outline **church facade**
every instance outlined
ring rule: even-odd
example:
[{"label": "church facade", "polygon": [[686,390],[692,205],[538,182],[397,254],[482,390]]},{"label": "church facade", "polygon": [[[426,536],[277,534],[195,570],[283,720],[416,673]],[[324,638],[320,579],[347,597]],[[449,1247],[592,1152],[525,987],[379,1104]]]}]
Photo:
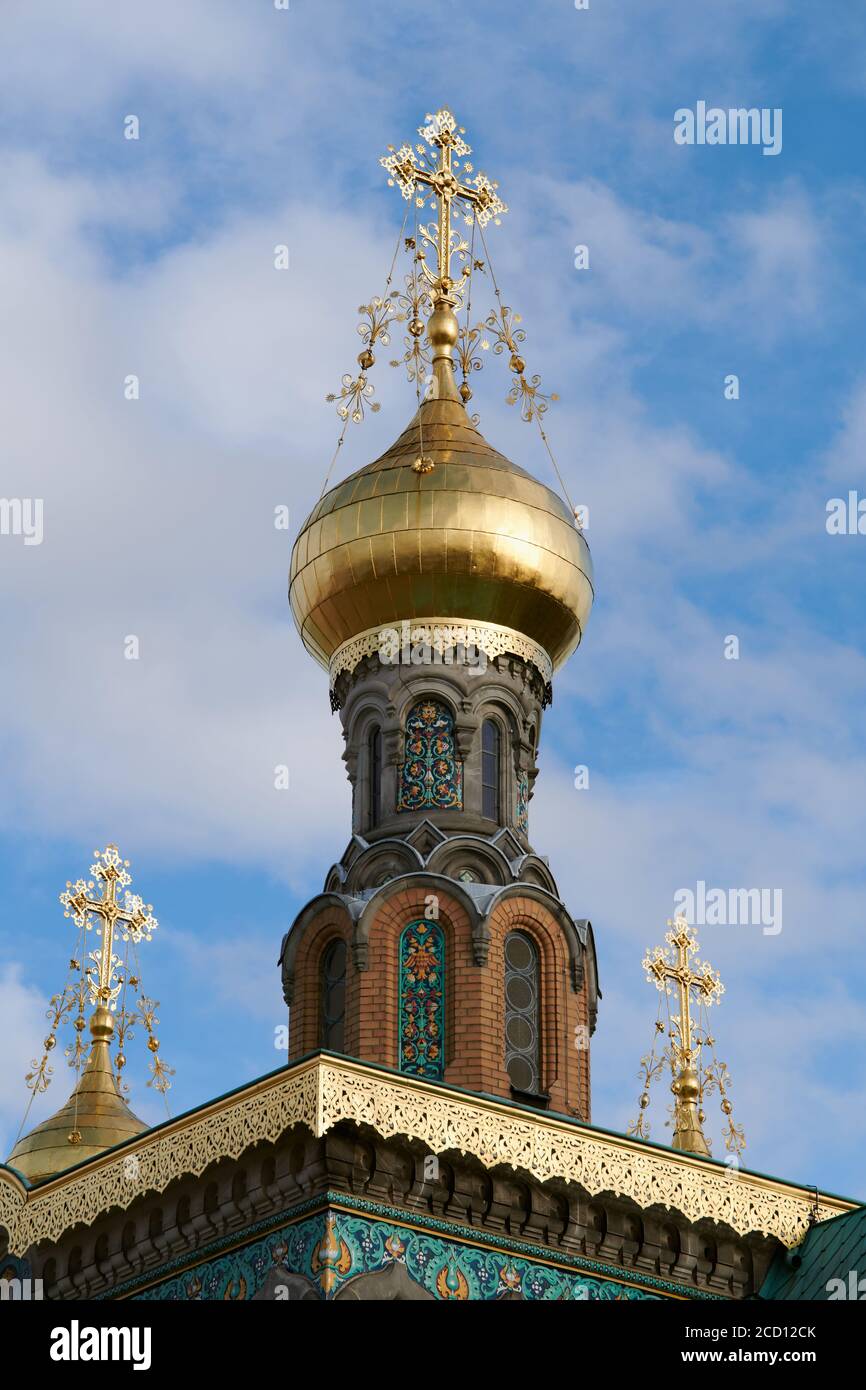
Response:
[{"label": "church facade", "polygon": [[[550,868],[530,840],[530,806],[552,669],[527,616],[525,635],[497,623],[494,605],[476,623],[455,616],[445,588],[434,598],[443,620],[380,614],[387,646],[346,630],[333,632],[332,705],[339,714],[353,807],[352,838],[318,894],[298,915],[281,946],[279,964],[290,1017],[288,1064],[239,1091],[143,1133],[135,1117],[124,1131],[112,1096],[96,1097],[86,1161],[55,1171],[60,1124],[49,1122],[27,1138],[0,1172],[0,1225],[6,1233],[0,1270],[8,1279],[37,1280],[45,1297],[62,1299],[529,1300],[739,1299],[757,1294],[777,1262],[820,1223],[844,1218],[854,1204],[592,1126],[590,1052],[601,995],[592,926],[563,903]],[[413,426],[378,466],[339,485],[337,497],[379,525],[391,508],[410,515],[400,484],[456,516],[470,516],[483,488],[501,505],[510,490],[563,512],[546,488],[498,460],[471,424],[440,363],[440,393],[420,407],[433,473],[415,473]],[[333,598],[307,571],[326,553],[328,584],[341,571],[322,516],[353,545],[360,526],[327,494],[295,545],[292,600],[301,626]],[[448,549],[458,603],[471,591],[481,552],[473,537],[465,545],[467,574],[457,568],[458,543]],[[572,528],[571,555],[579,560],[583,598],[591,574],[583,537]],[[578,638],[585,610],[561,618],[560,651]],[[409,548],[419,593],[428,582],[418,539]]]}]

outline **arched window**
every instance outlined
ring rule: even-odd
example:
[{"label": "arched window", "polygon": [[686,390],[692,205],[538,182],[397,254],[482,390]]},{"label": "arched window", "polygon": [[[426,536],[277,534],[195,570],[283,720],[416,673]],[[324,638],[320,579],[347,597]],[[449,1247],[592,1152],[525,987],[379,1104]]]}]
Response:
[{"label": "arched window", "polygon": [[456,757],[452,715],[445,704],[426,698],[412,707],[406,721],[403,763],[398,798],[398,811],[412,811],[425,808],[463,810],[462,762]]},{"label": "arched window", "polygon": [[507,936],[505,944],[505,1029],[506,1067],[513,1087],[518,1091],[538,1095],[541,1090],[541,1067],[539,958],[535,942],[523,932],[513,932]]},{"label": "arched window", "polygon": [[434,921],[421,919],[406,925],[400,937],[399,964],[399,1066],[401,1072],[440,1081],[444,1075],[445,1051],[444,979],[445,969],[445,943],[443,929]]},{"label": "arched window", "polygon": [[380,727],[375,727],[370,733],[368,743],[368,785],[369,799],[368,810],[370,826],[374,826],[379,822],[381,810],[382,736]]},{"label": "arched window", "polygon": [[482,816],[498,821],[500,813],[501,735],[499,724],[494,719],[485,719],[482,726]]},{"label": "arched window", "polygon": [[345,993],[347,952],[345,941],[337,938],[330,942],[323,953],[321,965],[321,1009],[320,1046],[338,1052],[344,1051]]}]

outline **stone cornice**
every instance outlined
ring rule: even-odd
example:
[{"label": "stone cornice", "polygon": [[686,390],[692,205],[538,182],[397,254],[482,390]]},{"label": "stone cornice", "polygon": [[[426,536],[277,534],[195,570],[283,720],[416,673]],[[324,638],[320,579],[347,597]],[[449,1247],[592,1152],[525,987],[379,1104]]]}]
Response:
[{"label": "stone cornice", "polygon": [[402,1134],[422,1142],[438,1155],[454,1150],[473,1156],[490,1169],[503,1164],[527,1172],[540,1181],[557,1180],[578,1183],[592,1197],[608,1191],[634,1201],[642,1209],[658,1206],[676,1210],[689,1221],[711,1218],[742,1236],[755,1232],[775,1237],[788,1246],[798,1243],[808,1228],[811,1214],[823,1221],[857,1205],[833,1196],[815,1195],[810,1190],[589,1127],[557,1115],[532,1111],[350,1060],[317,1054],[272,1074],[239,1091],[173,1120],[33,1189],[27,1189],[11,1170],[0,1168],[0,1223],[8,1229],[10,1251],[18,1255],[43,1241],[56,1241],[72,1226],[91,1223],[112,1208],[126,1209],[141,1195],[161,1192],[177,1177],[200,1174],[221,1158],[237,1158],[253,1144],[274,1140],[299,1123],[319,1138],[343,1120],[370,1127],[384,1138]]}]

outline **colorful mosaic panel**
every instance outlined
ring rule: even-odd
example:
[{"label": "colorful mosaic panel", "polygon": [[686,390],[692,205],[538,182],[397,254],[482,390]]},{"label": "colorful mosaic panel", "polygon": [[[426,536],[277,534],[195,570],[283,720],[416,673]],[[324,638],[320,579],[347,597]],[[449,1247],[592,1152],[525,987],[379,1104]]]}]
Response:
[{"label": "colorful mosaic panel", "polygon": [[462,762],[456,757],[452,715],[444,705],[432,700],[423,700],[413,707],[407,718],[404,743],[404,757],[398,794],[398,811],[413,811],[427,808],[463,810]]},{"label": "colorful mosaic panel", "polygon": [[528,829],[528,777],[526,772],[520,772],[518,778],[517,813],[517,828],[525,833]]},{"label": "colorful mosaic panel", "polygon": [[[370,1275],[401,1275],[403,1288],[442,1301],[494,1301],[507,1297],[532,1301],[609,1301],[654,1299],[661,1295],[611,1280],[601,1280],[572,1269],[558,1269],[514,1254],[471,1247],[446,1237],[351,1213],[328,1211],[289,1226],[240,1249],[200,1265],[136,1295],[147,1301],[278,1300],[331,1300],[352,1295],[351,1281]],[[375,1289],[368,1281],[363,1290],[356,1285],[358,1297],[376,1297]]]},{"label": "colorful mosaic panel", "polygon": [[444,1011],[445,940],[442,928],[434,921],[421,919],[408,925],[401,933],[399,959],[399,1064],[401,1072],[434,1080],[442,1080],[444,1073],[445,1016]]}]

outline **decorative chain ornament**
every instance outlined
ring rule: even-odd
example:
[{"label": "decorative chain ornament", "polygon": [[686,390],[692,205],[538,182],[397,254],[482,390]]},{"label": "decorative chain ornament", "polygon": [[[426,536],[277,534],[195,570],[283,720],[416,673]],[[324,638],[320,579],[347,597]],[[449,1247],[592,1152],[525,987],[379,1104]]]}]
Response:
[{"label": "decorative chain ornament", "polygon": [[[540,390],[541,378],[537,374],[527,380],[521,346],[525,339],[525,331],[519,327],[522,317],[504,304],[485,239],[483,227],[479,227],[484,253],[489,267],[498,309],[491,312],[483,324],[495,338],[494,353],[501,354],[507,350],[510,354],[509,364],[514,374],[506,400],[511,405],[520,403],[522,419],[528,423],[535,422],[574,522],[579,532],[583,530],[581,509],[573,503],[543,425],[542,418],[552,402],[560,399],[556,393],[545,394]],[[489,340],[482,343],[482,347],[490,347]]]},{"label": "decorative chain ornament", "polygon": [[[406,324],[408,336],[404,338],[404,356],[389,363],[393,369],[404,364],[409,382],[421,383],[426,377],[430,368],[430,354],[428,345],[424,342],[425,320],[432,310],[432,302],[429,288],[420,281],[418,274],[414,272],[404,276],[405,290],[396,296],[397,311],[395,315],[395,321]],[[413,238],[408,238],[408,244],[414,247],[416,243]]]},{"label": "decorative chain ornament", "polygon": [[146,1030],[148,1038],[147,1046],[152,1055],[150,1063],[151,1077],[147,1084],[164,1094],[170,1087],[170,1076],[175,1075],[174,1070],[166,1065],[157,1055],[160,1045],[155,1033],[155,1028],[159,1021],[156,1015],[156,1010],[159,1006],[157,1002],[143,995],[138,1000],[139,1017]]},{"label": "decorative chain ornament", "polygon": [[460,329],[457,347],[457,359],[460,367],[462,378],[459,394],[466,405],[473,395],[468,383],[471,372],[481,370],[483,366],[483,360],[477,355],[477,351],[484,346],[481,340],[482,325],[477,325],[473,327],[465,326]]},{"label": "decorative chain ornament", "polygon": [[[39,1094],[48,1089],[54,1068],[49,1064],[49,1060],[56,1046],[58,1030],[75,1006],[78,995],[78,986],[68,984],[60,994],[52,996],[46,1016],[50,1023],[49,1031],[44,1040],[44,1050],[41,1059],[33,1059],[31,1063],[32,1070],[25,1075],[25,1084],[35,1094]],[[78,964],[71,961],[71,966]]]},{"label": "decorative chain ornament", "polygon": [[79,1074],[87,1053],[88,1049],[84,1036],[86,1025],[85,1012],[88,994],[90,990],[90,968],[75,988],[76,1015],[73,1024],[75,1035],[73,1042],[64,1049],[64,1053],[70,1066]]},{"label": "decorative chain ornament", "polygon": [[541,378],[536,374],[530,380],[521,372],[515,379],[506,397],[507,404],[513,405],[520,402],[522,419],[528,423],[546,413],[550,403],[559,400],[557,393],[546,395],[540,392]]},{"label": "decorative chain ornament", "polygon": [[636,1121],[628,1127],[627,1134],[637,1138],[650,1139],[650,1127],[647,1112],[650,1100],[650,1087],[653,1081],[670,1062],[669,1049],[664,1048],[660,1054],[656,1054],[656,1046],[659,1040],[659,1035],[665,1035],[665,1026],[661,1019],[661,1000],[658,1018],[655,1025],[655,1033],[652,1050],[641,1058],[639,1074],[642,1080],[642,1090],[639,1101],[639,1112]]},{"label": "decorative chain ornament", "polygon": [[356,328],[365,345],[357,359],[360,369],[356,378],[346,373],[341,380],[342,390],[338,393],[329,393],[325,398],[328,403],[337,402],[337,413],[344,422],[351,420],[359,424],[363,419],[366,403],[373,413],[380,411],[380,403],[371,401],[375,388],[368,382],[366,373],[375,363],[374,346],[379,340],[385,347],[390,343],[389,326],[396,317],[393,299],[376,297],[368,304],[359,306],[358,313],[365,318]]},{"label": "decorative chain ornament", "polygon": [[329,465],[326,471],[319,498],[325,494],[336,461],[345,439],[349,422],[360,423],[364,420],[366,406],[375,414],[381,409],[380,403],[372,400],[375,388],[368,380],[367,373],[376,361],[373,349],[377,341],[386,347],[390,341],[389,327],[397,316],[391,292],[391,285],[408,214],[407,208],[397,241],[382,295],[373,298],[370,303],[360,305],[358,311],[364,318],[356,328],[365,345],[357,358],[359,370],[356,376],[351,373],[342,375],[340,392],[328,393],[325,398],[328,403],[336,404],[337,413],[343,424]]},{"label": "decorative chain ornament", "polygon": [[339,393],[329,393],[325,399],[330,403],[337,402],[337,413],[344,422],[351,420],[359,424],[364,418],[365,405],[369,403],[371,411],[378,412],[380,408],[380,403],[371,401],[375,388],[367,380],[365,373],[361,371],[355,379],[351,374],[345,374],[341,379],[341,389]]},{"label": "decorative chain ornament", "polygon": [[[540,391],[541,377],[537,374],[527,381],[525,374],[525,361],[520,352],[520,345],[526,340],[525,330],[517,326],[521,323],[521,316],[500,302],[498,311],[492,311],[482,325],[494,339],[493,354],[500,355],[507,350],[510,354],[510,366],[515,375],[505,401],[511,405],[520,402],[522,420],[529,423],[545,414],[551,402],[560,399],[556,393],[544,394]],[[481,340],[482,349],[487,350],[490,346],[489,338]]]}]

